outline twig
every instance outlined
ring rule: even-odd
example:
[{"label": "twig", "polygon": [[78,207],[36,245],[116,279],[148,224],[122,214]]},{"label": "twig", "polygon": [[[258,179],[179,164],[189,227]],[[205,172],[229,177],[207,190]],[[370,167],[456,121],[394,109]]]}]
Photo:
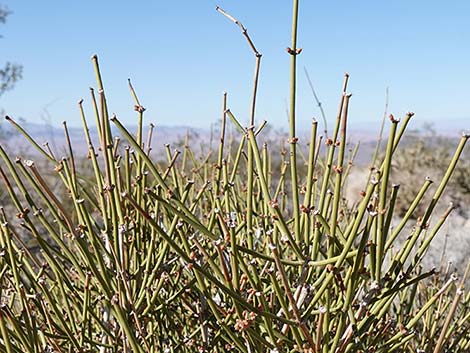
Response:
[{"label": "twig", "polygon": [[325,113],[322,104],[317,95],[307,70],[304,66],[304,71],[309,85],[311,89],[313,95],[318,107],[320,110],[322,118],[324,125],[324,129],[325,139],[328,139],[327,126],[327,122]]}]

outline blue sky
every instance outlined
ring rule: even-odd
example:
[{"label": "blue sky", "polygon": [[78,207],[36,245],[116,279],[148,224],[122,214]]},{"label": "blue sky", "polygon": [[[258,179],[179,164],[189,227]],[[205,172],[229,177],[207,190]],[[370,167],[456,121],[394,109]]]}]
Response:
[{"label": "blue sky", "polygon": [[[131,79],[142,103],[147,109],[146,120],[161,125],[185,125],[205,127],[220,118],[222,91],[229,93],[229,106],[241,121],[248,122],[249,106],[254,64],[254,57],[238,29],[214,9],[219,5],[243,22],[263,56],[262,60],[257,115],[258,120],[267,120],[276,127],[287,127],[286,104],[288,96],[289,58],[284,49],[290,44],[291,1],[272,0],[142,1],[63,1],[0,0],[13,12],[6,25],[0,26],[0,63],[15,61],[24,65],[24,78],[14,90],[0,97],[0,105],[9,115],[37,122],[45,120],[57,125],[65,119],[72,125],[80,125],[76,101],[83,97],[89,113],[89,87],[95,84],[90,58],[95,52],[99,57],[111,111],[127,124],[134,124],[135,114],[127,86],[127,77]],[[303,67],[307,67],[331,124],[335,117],[344,71],[350,72],[351,122],[360,126],[379,124],[383,113],[386,87],[390,90],[390,111],[399,116],[410,110],[416,113],[415,126],[434,121],[437,127],[455,126],[460,129],[468,129],[470,124],[469,86],[470,44],[470,1],[448,1],[324,1],[300,0],[299,45],[304,50],[299,57],[299,72],[298,118],[300,128],[307,125],[312,117],[320,117],[303,72]]]}]

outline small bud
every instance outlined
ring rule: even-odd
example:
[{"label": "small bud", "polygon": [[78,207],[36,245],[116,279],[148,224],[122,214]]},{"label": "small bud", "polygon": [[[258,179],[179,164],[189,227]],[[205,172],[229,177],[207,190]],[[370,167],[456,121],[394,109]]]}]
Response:
[{"label": "small bud", "polygon": [[293,138],[290,138],[286,141],[290,144],[296,144],[298,142],[298,138],[296,137],[291,137]]},{"label": "small bud", "polygon": [[134,108],[134,110],[140,113],[142,113],[146,110],[143,106],[139,105],[135,105]]}]

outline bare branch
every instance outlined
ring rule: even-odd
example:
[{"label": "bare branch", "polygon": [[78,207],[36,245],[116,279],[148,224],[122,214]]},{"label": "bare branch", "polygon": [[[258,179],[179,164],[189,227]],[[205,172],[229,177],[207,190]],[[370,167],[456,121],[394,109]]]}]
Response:
[{"label": "bare branch", "polygon": [[253,42],[248,34],[248,33],[247,29],[243,26],[243,24],[231,15],[224,10],[218,6],[217,5],[216,10],[238,26],[248,42],[249,45],[253,51],[256,57],[261,57],[261,53],[258,52]]}]

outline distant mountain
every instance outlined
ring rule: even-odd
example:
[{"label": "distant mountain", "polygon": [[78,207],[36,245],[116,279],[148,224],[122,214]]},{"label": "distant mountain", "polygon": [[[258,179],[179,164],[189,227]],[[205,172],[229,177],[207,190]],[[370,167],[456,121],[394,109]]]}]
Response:
[{"label": "distant mountain", "polygon": [[[183,149],[186,136],[189,133],[190,145],[197,151],[207,151],[212,143],[212,148],[217,148],[220,132],[216,127],[212,130],[212,139],[210,128],[205,129],[186,126],[170,126],[157,124],[153,129],[152,148],[154,156],[162,154],[165,144],[170,144],[172,149]],[[36,142],[41,145],[47,142],[51,149],[58,158],[66,155],[66,141],[63,126],[41,123],[25,122],[20,124]],[[352,146],[359,142],[361,144],[358,157],[356,161],[361,164],[367,162],[372,154],[379,134],[380,124],[361,122],[355,122],[349,129],[347,133],[348,139]],[[37,152],[19,132],[8,122],[3,121],[0,127],[0,142],[11,155],[20,155],[24,158],[32,158],[37,156]],[[406,134],[411,137],[422,134],[433,134],[448,137],[457,137],[461,131],[456,123],[446,125],[443,120],[438,124],[425,124],[412,120]],[[79,127],[69,127],[70,137],[76,157],[86,156],[88,152],[83,129]],[[283,129],[277,129],[268,124],[264,131],[259,136],[260,142],[267,142],[272,145],[278,145],[277,142],[287,139],[287,131]],[[298,129],[299,145],[304,146],[309,139],[309,126],[300,126]],[[239,133],[230,124],[226,133],[226,141],[232,133],[236,142],[239,138]],[[90,132],[96,149],[98,146],[98,135],[94,126],[90,126]],[[388,134],[389,124],[387,120],[384,130],[382,147],[385,145]],[[135,134],[137,126],[127,126],[128,131]],[[144,130],[143,141],[147,142],[148,126]],[[115,127],[112,134],[119,137],[119,132]]]},{"label": "distant mountain", "polygon": [[[65,153],[66,145],[66,140],[63,126],[56,126],[40,123],[25,122],[21,124],[22,128],[40,145],[47,143],[56,156],[58,157]],[[210,137],[210,131],[186,126],[155,126],[153,132],[152,145],[153,149],[163,149],[165,144],[177,144],[181,147],[186,136],[189,133],[190,138],[206,140]],[[32,148],[24,136],[20,133],[12,126],[6,122],[1,125],[3,138],[0,138],[0,143],[12,154],[32,155],[36,155],[36,151]],[[69,136],[76,155],[86,155],[88,151],[83,128],[75,127],[68,127]],[[99,140],[97,131],[94,126],[90,126],[89,129],[91,137],[97,149]],[[137,129],[136,125],[130,127],[126,127],[130,133],[135,134]],[[145,126],[144,131],[144,141],[147,141],[147,137],[149,129]],[[113,133],[116,137],[120,135],[118,129],[113,127]]]}]

